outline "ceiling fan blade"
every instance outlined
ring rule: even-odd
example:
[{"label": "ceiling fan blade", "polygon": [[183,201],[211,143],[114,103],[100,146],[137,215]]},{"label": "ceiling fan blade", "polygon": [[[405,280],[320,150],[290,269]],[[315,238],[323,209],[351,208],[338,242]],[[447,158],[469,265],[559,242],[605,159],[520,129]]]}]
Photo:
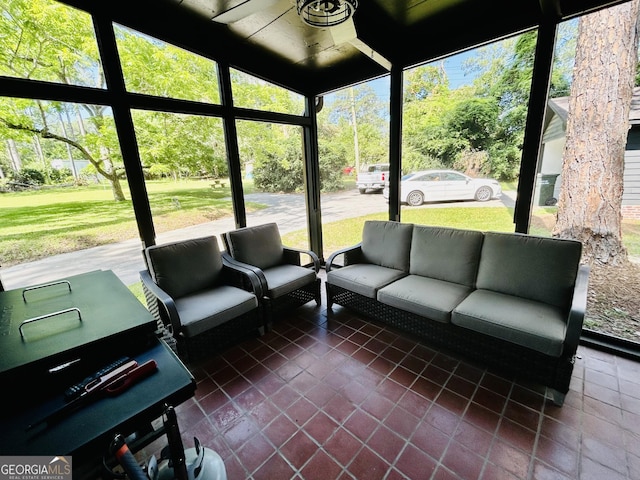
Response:
[{"label": "ceiling fan blade", "polygon": [[333,26],[327,28],[332,38],[335,46],[336,45],[349,42],[357,37],[357,32],[353,21],[351,18],[346,21],[340,24]]},{"label": "ceiling fan blade", "polygon": [[346,43],[349,43],[380,65],[390,71],[391,69],[391,62],[375,51],[361,40],[358,38],[355,25],[352,19],[350,19],[340,24],[328,28],[335,45]]},{"label": "ceiling fan blade", "polygon": [[217,15],[212,18],[213,21],[219,23],[227,24],[236,22],[246,17],[262,10],[264,10],[280,2],[280,0],[247,0]]},{"label": "ceiling fan blade", "polygon": [[370,47],[357,37],[348,42],[388,71],[391,71],[392,63],[384,57]]}]

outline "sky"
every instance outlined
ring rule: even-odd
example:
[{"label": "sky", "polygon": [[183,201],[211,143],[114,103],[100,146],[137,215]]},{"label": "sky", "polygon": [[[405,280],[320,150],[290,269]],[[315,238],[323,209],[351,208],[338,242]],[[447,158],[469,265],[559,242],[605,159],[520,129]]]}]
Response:
[{"label": "sky", "polygon": [[[476,50],[471,50],[444,59],[444,65],[450,84],[450,89],[456,89],[462,86],[471,84],[473,80],[473,75],[465,75],[463,68],[463,62],[468,58],[476,55]],[[384,101],[388,101],[390,84],[390,78],[389,75],[367,82],[375,91],[380,100]],[[333,101],[333,94],[328,94],[325,99],[328,102]]]}]

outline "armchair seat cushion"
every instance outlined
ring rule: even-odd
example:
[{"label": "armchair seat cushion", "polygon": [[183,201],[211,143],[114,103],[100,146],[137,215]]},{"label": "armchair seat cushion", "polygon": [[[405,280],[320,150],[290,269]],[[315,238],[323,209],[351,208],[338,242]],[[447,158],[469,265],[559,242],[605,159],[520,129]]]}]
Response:
[{"label": "armchair seat cushion", "polygon": [[214,289],[199,292],[176,299],[175,303],[180,319],[183,334],[187,337],[192,337],[225,323],[257,308],[258,302],[255,295],[242,289],[226,285],[220,285]]},{"label": "armchair seat cushion", "polygon": [[386,286],[378,291],[377,300],[382,303],[444,323],[449,323],[451,319],[451,311],[472,291],[470,287],[437,279],[415,275],[409,275]]},{"label": "armchair seat cushion", "polygon": [[268,290],[265,294],[270,298],[279,298],[314,282],[317,277],[315,271],[304,267],[288,264],[283,264],[266,269],[263,272],[267,282]]},{"label": "armchair seat cushion", "polygon": [[355,264],[327,272],[327,282],[338,287],[344,288],[369,298],[376,299],[378,290],[395,281],[406,276],[407,272],[395,269],[372,264]]},{"label": "armchair seat cushion", "polygon": [[452,323],[487,335],[500,338],[540,352],[547,355],[558,357],[562,354],[563,344],[565,339],[566,315],[560,308],[540,302],[511,295],[485,290],[476,290],[463,300],[459,306],[452,312]]}]

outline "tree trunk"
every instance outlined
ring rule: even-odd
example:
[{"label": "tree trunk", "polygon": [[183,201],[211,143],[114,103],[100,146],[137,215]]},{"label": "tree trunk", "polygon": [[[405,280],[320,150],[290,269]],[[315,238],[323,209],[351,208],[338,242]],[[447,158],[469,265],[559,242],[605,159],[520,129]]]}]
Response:
[{"label": "tree trunk", "polygon": [[42,146],[39,140],[41,138],[37,135],[34,135],[33,138],[34,153],[42,165],[42,166],[45,170],[47,167],[47,162],[43,151]]},{"label": "tree trunk", "polygon": [[629,116],[637,59],[638,37],[638,0],[633,1],[585,16],[580,19],[573,82],[571,90],[557,222],[552,235],[559,237],[576,239],[583,242],[583,258],[586,262],[616,265],[627,261],[626,250],[622,244],[621,223],[621,211],[625,149],[629,127]]},{"label": "tree trunk", "polygon": [[[66,138],[70,138],[75,139],[73,128],[68,111],[68,108],[64,107],[68,128],[62,115],[62,112],[58,111],[59,122],[62,128],[63,134]],[[70,163],[71,171],[74,179],[77,180],[78,179],[78,175],[73,156],[73,152],[72,148],[70,144],[66,144],[68,158]]]},{"label": "tree trunk", "polygon": [[112,191],[115,201],[125,201],[126,199],[121,185],[120,180],[115,172],[113,172],[113,177],[109,179],[112,187]]},{"label": "tree trunk", "polygon": [[351,120],[353,129],[354,147],[355,166],[356,172],[360,172],[360,154],[359,141],[357,119],[355,108],[355,101],[354,90],[352,86],[349,91],[350,95],[350,108]]},{"label": "tree trunk", "polygon": [[17,173],[21,170],[22,166],[21,158],[16,145],[15,140],[11,139],[7,139],[7,150],[10,161],[10,165],[13,171]]}]

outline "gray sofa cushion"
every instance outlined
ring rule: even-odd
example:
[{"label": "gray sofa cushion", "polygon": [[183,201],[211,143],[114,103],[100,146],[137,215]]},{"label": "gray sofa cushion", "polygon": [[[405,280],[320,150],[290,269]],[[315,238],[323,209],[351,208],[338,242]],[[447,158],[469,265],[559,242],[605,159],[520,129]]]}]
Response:
[{"label": "gray sofa cushion", "polygon": [[327,283],[338,286],[370,298],[375,299],[378,290],[394,281],[406,276],[406,272],[377,265],[367,264],[356,264],[333,270],[327,273]]},{"label": "gray sofa cushion", "polygon": [[317,277],[315,271],[311,269],[294,265],[286,264],[272,267],[263,271],[267,282],[268,290],[265,294],[271,298],[278,298],[301,288],[315,281]]},{"label": "gray sofa cushion", "polygon": [[366,262],[377,265],[407,272],[409,267],[409,258],[413,225],[389,221],[366,221],[363,228],[362,247],[362,252]]},{"label": "gray sofa cushion", "polygon": [[220,285],[214,289],[201,292],[181,298],[175,302],[183,329],[182,333],[187,337],[192,337],[224,323],[252,310],[258,306],[258,302],[254,294],[238,288],[226,285]]},{"label": "gray sofa cushion", "polygon": [[558,357],[562,354],[563,344],[565,333],[565,314],[562,309],[548,304],[514,296],[485,290],[476,290],[464,299],[453,311],[451,322],[456,325],[527,347],[545,354]]},{"label": "gray sofa cushion", "polygon": [[237,260],[257,267],[263,270],[279,264],[283,263],[283,247],[280,234],[276,222],[263,225],[238,229],[227,233],[227,238],[230,244],[229,246],[230,254]]},{"label": "gray sofa cushion", "polygon": [[152,277],[156,284],[171,296],[175,300],[188,294],[213,287],[216,283],[222,270],[223,266],[217,239],[213,236],[205,237],[149,247],[146,251],[147,260]]},{"label": "gray sofa cushion", "polygon": [[570,308],[571,300],[581,255],[581,243],[576,241],[509,233],[485,233],[476,285],[478,289],[490,290],[546,303],[563,308],[566,312]]},{"label": "gray sofa cushion", "polygon": [[452,311],[472,290],[472,288],[455,283],[414,275],[409,275],[390,284],[378,291],[377,298],[379,302],[437,321],[446,323],[450,321]]},{"label": "gray sofa cushion", "polygon": [[450,228],[414,225],[411,245],[409,273],[416,275],[433,278],[472,287],[474,287],[484,235],[481,231],[463,230]]}]

